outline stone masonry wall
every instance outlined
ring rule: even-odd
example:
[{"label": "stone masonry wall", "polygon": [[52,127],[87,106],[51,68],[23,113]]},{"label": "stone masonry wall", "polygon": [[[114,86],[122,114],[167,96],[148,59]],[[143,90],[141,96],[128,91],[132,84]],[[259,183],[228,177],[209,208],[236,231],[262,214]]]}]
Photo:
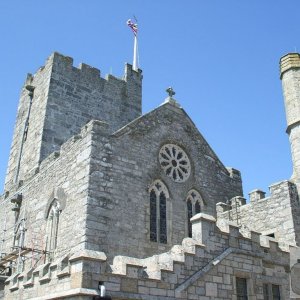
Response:
[{"label": "stone masonry wall", "polygon": [[[78,68],[72,67],[73,59],[54,52],[48,59],[45,65],[34,76],[30,76],[26,83],[35,86],[33,101],[29,121],[28,135],[23,149],[19,179],[24,180],[31,172],[35,172],[41,161],[54,151],[58,150],[65,141],[80,131],[81,127],[93,119],[109,122],[111,131],[115,131],[141,115],[142,76],[140,72],[133,71],[131,65],[126,64],[124,78],[120,79],[108,74],[106,79],[101,78],[99,70],[82,63]],[[20,151],[24,123],[27,115],[29,99],[27,92],[23,89],[19,107],[6,181],[5,189],[8,190],[12,184]]]},{"label": "stone masonry wall", "polygon": [[131,65],[126,64],[125,69],[125,74],[123,80],[110,75],[105,79],[101,78],[99,70],[82,63],[79,68],[72,67],[73,59],[54,53],[50,58],[52,69],[48,95],[48,105],[46,111],[45,127],[43,134],[43,144],[41,157],[42,159],[52,152],[68,138],[78,132],[83,125],[93,119],[104,121],[110,124],[110,128],[111,132],[115,131],[141,115],[141,84],[142,78],[141,71],[137,72],[133,71]]},{"label": "stone masonry wall", "polygon": [[260,234],[248,231],[249,239],[242,235],[237,227],[231,225],[220,228],[216,227],[216,221],[211,215],[199,214],[192,218],[193,228],[193,238],[185,238],[180,246],[176,245],[168,252],[141,260],[125,257],[116,257],[112,266],[112,274],[99,275],[99,280],[103,281],[113,299],[203,299],[207,300],[214,299],[237,299],[236,278],[245,278],[247,282],[247,294],[249,299],[263,299],[263,284],[273,284],[280,285],[281,299],[289,299],[289,253],[280,250],[277,243],[270,241],[263,248],[260,243]]},{"label": "stone masonry wall", "polygon": [[[18,109],[13,138],[10,153],[4,189],[8,191],[15,181],[16,177],[18,162],[20,159],[20,172],[17,181],[22,180],[25,174],[32,174],[38,166],[40,157],[40,151],[42,140],[43,124],[44,122],[47,99],[48,88],[51,74],[51,67],[49,64],[44,67],[40,68],[34,76],[29,74],[22,89]],[[28,91],[25,89],[26,85],[34,85],[35,87],[33,99],[31,108],[29,113],[30,99],[28,95]],[[29,124],[26,141],[24,139],[22,154],[20,154],[23,135],[26,119],[29,114]]]},{"label": "stone masonry wall", "polygon": [[247,293],[248,299],[263,299],[263,284],[267,284],[271,292],[272,284],[278,285],[280,289],[280,297],[285,300],[289,299],[289,253],[280,250],[277,243],[269,240],[266,246],[261,246],[259,233],[249,232],[250,238],[244,237],[236,226],[231,225],[220,228],[216,227],[216,220],[212,216],[201,213],[193,217],[193,238],[185,238],[181,245],[175,245],[167,252],[142,259],[124,256],[116,256],[111,264],[103,252],[87,250],[80,251],[67,258],[62,266],[58,261],[50,265],[46,264],[35,269],[30,273],[24,273],[17,276],[12,276],[7,280],[5,289],[6,299],[32,299],[36,300],[65,299],[82,299],[87,300],[98,294],[97,289],[100,281],[106,288],[106,294],[115,299],[142,299],[146,300],[197,299],[212,300],[237,299],[236,278],[245,278],[247,283]]},{"label": "stone masonry wall", "polygon": [[[9,253],[14,243],[15,224],[21,219],[25,220],[25,246],[41,250],[46,248],[46,220],[52,200],[56,199],[60,204],[57,246],[54,257],[51,261],[43,254],[27,254],[22,271],[13,265],[13,275],[6,280],[5,299],[89,299],[96,294],[99,281],[104,282],[108,294],[115,299],[236,299],[236,277],[246,278],[249,299],[263,299],[263,283],[280,285],[282,299],[289,299],[289,253],[281,250],[275,240],[286,250],[291,245],[298,245],[300,229],[300,204],[296,185],[288,180],[270,186],[271,197],[265,198],[262,191],[255,191],[250,194],[250,203],[244,205],[241,177],[239,171],[224,166],[183,110],[174,102],[169,101],[148,114],[141,117],[141,72],[132,71],[131,65],[126,65],[124,80],[109,76],[105,79],[100,77],[100,71],[84,64],[77,68],[73,67],[71,58],[54,53],[35,76],[28,75],[26,83],[36,86],[30,117],[30,124],[22,155],[20,177],[16,184],[12,184],[20,148],[20,136],[28,110],[28,93],[23,89],[20,103],[6,182],[6,193],[0,198],[0,232],[6,233],[1,237],[1,252]],[[149,188],[156,179],[162,181],[168,190],[167,209],[167,227],[168,239],[166,244],[150,242],[150,213]],[[185,182],[176,182],[166,175],[159,163],[158,154],[162,146],[167,143],[178,145],[186,152],[191,163],[191,174]],[[186,196],[193,189],[199,192],[203,201],[201,212],[192,218],[193,238],[187,238],[188,226]],[[20,212],[13,212],[12,200],[22,196]],[[274,233],[275,239],[266,236]],[[231,208],[227,203],[231,198]]]},{"label": "stone masonry wall", "polygon": [[218,217],[219,220],[226,219],[234,222],[249,230],[260,232],[264,235],[274,234],[277,241],[284,247],[288,247],[289,244],[298,245],[300,241],[299,239],[300,205],[297,188],[296,185],[289,181],[284,181],[270,186],[270,197],[264,198],[265,193],[258,191],[253,191],[250,195],[250,203],[241,206],[233,209],[228,206],[221,203],[217,205]]},{"label": "stone masonry wall", "polygon": [[[182,239],[187,236],[187,217],[186,198],[189,190],[196,189],[201,195],[205,204],[202,211],[215,215],[215,204],[238,195],[242,195],[241,177],[238,171],[231,169],[231,173],[224,167],[182,109],[170,104],[165,104],[157,109],[133,122],[111,136],[103,136],[103,132],[95,132],[93,138],[93,148],[91,154],[91,168],[87,214],[87,248],[91,250],[104,251],[110,260],[114,255],[127,255],[139,257],[144,257],[168,250],[175,244],[181,243]],[[151,184],[159,178],[168,188],[170,198],[167,202],[167,222],[168,240],[167,245],[150,241],[149,225],[150,221],[149,194],[148,190]],[[187,181],[178,183],[167,177],[161,168],[158,161],[158,150],[166,143],[174,143],[183,148],[189,156],[192,164],[192,172],[190,177]]]},{"label": "stone masonry wall", "polygon": [[[14,236],[14,226],[20,219],[25,218],[25,237],[24,246],[41,250],[46,250],[46,233],[47,215],[51,204],[54,199],[59,200],[61,212],[59,216],[57,246],[54,257],[56,258],[69,253],[74,249],[82,249],[85,247],[86,207],[88,188],[89,160],[91,148],[91,136],[95,123],[91,122],[85,126],[79,134],[68,141],[61,147],[60,152],[55,152],[42,162],[38,173],[28,180],[24,185],[17,189],[10,192],[0,203],[0,229],[1,235],[4,231],[4,226],[6,222],[6,231],[4,244],[1,250],[6,254],[12,251]],[[40,254],[35,255],[33,259],[30,251],[26,256],[25,264],[27,269],[32,265],[38,265],[46,261],[45,256]],[[19,217],[16,219],[17,214],[11,210],[15,205],[10,201],[17,194],[22,194],[22,202]],[[14,271],[17,271],[14,265]]]}]

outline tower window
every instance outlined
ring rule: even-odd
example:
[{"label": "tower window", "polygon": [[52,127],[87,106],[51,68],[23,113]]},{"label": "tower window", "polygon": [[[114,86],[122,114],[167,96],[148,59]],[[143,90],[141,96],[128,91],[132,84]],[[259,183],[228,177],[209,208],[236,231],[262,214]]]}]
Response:
[{"label": "tower window", "polygon": [[163,243],[166,244],[168,239],[167,218],[167,199],[169,198],[169,194],[167,189],[165,185],[160,181],[156,180],[151,186],[149,190],[150,200],[150,241]]},{"label": "tower window", "polygon": [[201,212],[204,205],[204,203],[201,196],[200,195],[196,190],[190,190],[188,194],[186,199],[187,213],[187,218],[188,236],[191,237],[192,237],[192,225],[190,220],[194,215],[199,213]]}]

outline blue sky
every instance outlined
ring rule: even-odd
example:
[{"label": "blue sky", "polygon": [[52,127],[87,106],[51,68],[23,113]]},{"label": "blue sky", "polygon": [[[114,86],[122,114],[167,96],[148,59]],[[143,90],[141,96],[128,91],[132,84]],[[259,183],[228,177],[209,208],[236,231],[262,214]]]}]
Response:
[{"label": "blue sky", "polygon": [[299,0],[251,0],[246,1],[218,0],[151,0],[112,0],[108,1],[94,0],[56,0],[46,1],[36,0],[18,1],[0,1],[0,34],[1,38],[0,55],[1,62],[0,77],[1,104],[0,117],[0,182],[2,191],[20,91],[27,73],[34,73],[54,50],[73,57],[75,66],[83,62],[99,68],[103,76],[111,70],[114,75],[119,76],[123,74],[124,62],[132,62],[133,37],[126,25],[126,20],[134,15],[138,18],[140,28],[139,37],[140,63],[143,70],[143,112],[147,112],[161,104],[166,96],[165,89],[171,85],[176,92],[175,98],[179,101],[224,164],[239,169],[242,173],[245,197],[251,189],[259,188],[268,191],[268,185],[291,177],[292,169],[289,142],[285,132],[286,124],[279,72],[279,58],[289,52],[300,51]]}]

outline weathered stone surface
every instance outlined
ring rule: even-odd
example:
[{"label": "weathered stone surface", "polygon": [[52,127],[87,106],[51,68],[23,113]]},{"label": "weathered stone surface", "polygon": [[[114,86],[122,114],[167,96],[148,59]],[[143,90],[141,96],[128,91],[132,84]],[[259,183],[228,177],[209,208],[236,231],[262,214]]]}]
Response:
[{"label": "weathered stone surface", "polygon": [[[284,181],[270,186],[270,196],[266,198],[255,197],[250,203],[220,210],[218,212],[218,222],[222,223],[222,219],[234,222],[236,224],[240,225],[246,231],[250,232],[250,230],[259,232],[266,236],[274,237],[280,243],[281,247],[288,249],[290,245],[294,245],[299,244],[300,240],[299,232],[300,232],[299,222],[300,208],[299,198],[296,185],[289,181]],[[218,204],[219,208],[223,204]],[[259,195],[263,194],[261,191]]]},{"label": "weathered stone surface", "polygon": [[[5,193],[0,199],[0,229],[4,234],[0,245],[4,256],[10,252],[12,264],[3,263],[13,273],[0,278],[0,291],[5,287],[5,293],[0,294],[0,299],[90,299],[99,294],[99,286],[105,286],[107,295],[115,299],[221,299],[237,299],[237,277],[246,279],[248,297],[263,299],[263,284],[279,285],[282,299],[289,299],[290,253],[278,247],[287,248],[300,242],[300,207],[296,182],[284,181],[270,186],[271,197],[265,198],[264,192],[257,190],[250,193],[250,203],[246,204],[242,189],[241,173],[233,168],[226,168],[176,100],[171,98],[149,113],[141,116],[141,71],[135,72],[130,65],[126,65],[124,79],[119,79],[110,75],[103,80],[98,69],[82,64],[77,68],[72,66],[72,58],[54,53],[34,76],[29,75],[25,85],[35,86],[31,108],[26,87],[22,91],[6,180]],[[288,108],[297,102],[298,92],[291,89],[290,84],[298,78],[297,56],[285,58],[282,76],[288,109],[290,137],[296,165],[299,143],[296,123],[299,116]],[[154,189],[159,192],[155,207],[150,205],[150,192]],[[150,238],[150,219],[155,229],[158,242]],[[20,138],[26,128],[26,140]],[[24,123],[29,115],[29,126]],[[154,222],[150,215],[156,214]]]}]

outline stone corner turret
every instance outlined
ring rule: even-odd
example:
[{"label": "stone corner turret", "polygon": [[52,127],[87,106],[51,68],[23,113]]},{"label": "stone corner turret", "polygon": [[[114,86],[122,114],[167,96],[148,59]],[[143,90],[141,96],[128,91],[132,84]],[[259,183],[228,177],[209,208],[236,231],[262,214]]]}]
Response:
[{"label": "stone corner turret", "polygon": [[287,71],[291,69],[300,68],[300,54],[298,53],[288,53],[280,58],[280,79],[282,79],[283,74]]}]

